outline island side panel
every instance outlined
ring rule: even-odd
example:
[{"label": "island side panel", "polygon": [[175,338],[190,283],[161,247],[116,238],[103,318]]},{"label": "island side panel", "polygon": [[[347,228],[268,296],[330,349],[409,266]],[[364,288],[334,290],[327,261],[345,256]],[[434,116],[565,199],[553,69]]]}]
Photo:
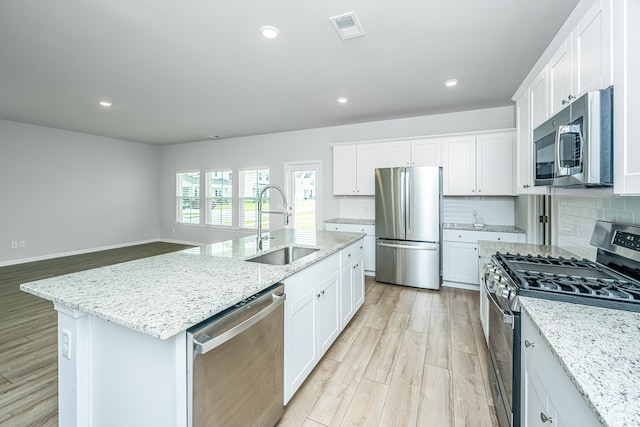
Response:
[{"label": "island side panel", "polygon": [[[57,306],[59,321],[59,413],[60,425],[71,426],[135,426],[146,425],[180,427],[187,425],[186,378],[186,331],[166,340],[161,340],[79,312]],[[64,331],[71,332],[70,359],[63,354]]]}]

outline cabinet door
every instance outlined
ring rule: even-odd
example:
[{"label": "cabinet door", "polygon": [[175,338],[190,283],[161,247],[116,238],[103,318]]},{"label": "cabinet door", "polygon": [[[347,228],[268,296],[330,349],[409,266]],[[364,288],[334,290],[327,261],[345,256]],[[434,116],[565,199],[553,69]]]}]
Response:
[{"label": "cabinet door", "polygon": [[285,307],[285,342],[291,345],[286,345],[284,369],[285,381],[285,403],[288,401],[313,369],[319,359],[317,347],[318,343],[317,330],[317,306],[315,289],[312,289],[292,303]]},{"label": "cabinet door", "polygon": [[374,235],[368,235],[364,237],[364,247],[363,264],[364,270],[375,273],[376,268],[375,263],[376,239]]},{"label": "cabinet door", "polygon": [[356,145],[333,146],[333,191],[334,195],[352,195],[356,194],[356,156],[357,154]]},{"label": "cabinet door", "polygon": [[543,420],[546,417],[551,417],[555,414],[549,414],[547,407],[547,397],[544,390],[538,390],[525,363],[523,367],[524,389],[525,396],[522,400],[524,425],[528,427],[541,426],[548,426],[549,424],[545,424]]},{"label": "cabinet door", "polygon": [[443,191],[444,195],[475,195],[476,163],[475,136],[463,136],[457,137],[447,138],[443,145],[444,150],[443,181]]},{"label": "cabinet door", "polygon": [[597,0],[578,24],[572,35],[573,73],[572,86],[572,94],[578,97],[587,92],[605,88],[612,84],[611,67],[612,59],[611,42],[610,9],[609,0]]},{"label": "cabinet door", "polygon": [[375,169],[381,166],[381,144],[357,144],[356,167],[356,195],[375,195]]},{"label": "cabinet door", "polygon": [[353,298],[354,302],[354,314],[364,304],[365,298],[364,275],[364,267],[363,256],[361,255],[354,260],[353,265],[351,269],[352,273]]},{"label": "cabinet door", "polygon": [[381,167],[398,167],[411,165],[411,141],[407,141],[385,142],[381,144],[382,156]]},{"label": "cabinet door", "polygon": [[[571,52],[571,38],[565,40],[553,56],[549,64],[549,76],[550,112],[550,116],[564,108],[574,97],[571,93],[571,77],[572,73]],[[568,98],[571,95],[571,99]]]},{"label": "cabinet door", "polygon": [[442,140],[442,138],[428,138],[424,139],[411,140],[411,155],[412,159],[411,164],[415,166],[437,166],[441,164],[440,155]]},{"label": "cabinet door", "polygon": [[478,245],[474,243],[443,242],[443,244],[443,280],[455,282],[468,283],[478,285]]},{"label": "cabinet door", "polygon": [[485,134],[477,137],[476,150],[477,163],[476,176],[476,191],[478,195],[514,195],[514,136],[513,132],[507,132],[496,134]]},{"label": "cabinet door", "polygon": [[353,279],[351,263],[342,268],[340,280],[340,326],[342,330],[354,315],[354,307],[353,284],[352,277]]},{"label": "cabinet door", "polygon": [[537,77],[535,78],[530,87],[531,121],[531,129],[532,131],[546,120],[550,116],[549,112],[548,73],[548,68],[546,65]]},{"label": "cabinet door", "polygon": [[339,277],[337,272],[336,272],[316,287],[316,298],[318,306],[317,317],[317,328],[318,346],[319,350],[318,359],[325,353],[338,336],[340,330],[339,313],[339,296],[338,292],[339,282]]}]

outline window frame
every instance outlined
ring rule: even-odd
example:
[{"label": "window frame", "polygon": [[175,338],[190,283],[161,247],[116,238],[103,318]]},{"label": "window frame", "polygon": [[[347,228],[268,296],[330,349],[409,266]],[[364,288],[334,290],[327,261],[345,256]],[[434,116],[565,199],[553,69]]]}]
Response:
[{"label": "window frame", "polygon": [[[176,171],[175,176],[175,195],[176,199],[175,206],[175,223],[180,225],[193,226],[197,226],[201,224],[202,220],[202,213],[200,209],[201,204],[202,186],[202,174],[200,170],[191,169],[189,170]],[[198,185],[193,187],[196,189],[193,196],[184,196],[184,187],[182,184],[182,176],[188,174],[198,174]],[[184,211],[183,207],[185,199],[190,200],[191,210],[196,203],[198,211],[197,222],[190,221],[188,222],[184,221]]]},{"label": "window frame", "polygon": [[[205,172],[205,206],[207,207],[205,211],[204,218],[205,225],[209,227],[222,228],[228,229],[233,227],[235,212],[235,205],[234,200],[235,196],[234,187],[234,174],[232,168],[216,168],[214,169],[207,169]],[[228,224],[216,224],[212,223],[211,210],[208,208],[213,200],[227,199],[229,202],[230,215]],[[211,175],[215,173],[223,173],[229,172],[229,182],[228,186],[229,194],[228,196],[224,194],[224,186],[222,189],[222,195],[218,196],[209,194],[212,190],[211,182]],[[223,206],[222,202],[217,205]],[[216,188],[213,192],[220,190]],[[224,177],[220,179],[225,179]]]},{"label": "window frame", "polygon": [[[239,229],[248,230],[257,230],[257,213],[258,197],[260,190],[264,185],[268,185],[270,181],[270,169],[267,167],[251,167],[247,168],[238,168],[238,206],[237,210],[238,226]],[[256,195],[252,197],[244,197],[245,178],[242,175],[248,172],[255,172]],[[246,219],[245,202],[253,200],[255,204],[255,214],[253,222],[255,225],[251,227],[247,226]],[[268,230],[270,224],[269,215],[263,215],[262,220],[262,226],[263,230]],[[268,192],[263,199],[264,200],[263,205],[264,210],[268,210],[269,202]],[[264,180],[266,174],[266,182],[260,182]]]}]

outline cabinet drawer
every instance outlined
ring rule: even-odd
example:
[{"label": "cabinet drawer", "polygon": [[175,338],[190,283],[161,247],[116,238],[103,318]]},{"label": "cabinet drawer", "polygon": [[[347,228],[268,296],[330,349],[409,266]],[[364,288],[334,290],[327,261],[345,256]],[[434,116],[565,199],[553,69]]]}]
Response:
[{"label": "cabinet drawer", "polygon": [[369,235],[375,235],[375,225],[353,224],[347,224],[325,223],[325,229],[329,231],[355,232],[361,233],[365,233]]},{"label": "cabinet drawer", "polygon": [[497,241],[510,242],[514,243],[519,241],[521,233],[492,232],[486,231],[464,230],[457,230],[445,229],[443,232],[443,241],[463,242],[470,243],[476,243],[481,240],[486,241]]},{"label": "cabinet drawer", "polygon": [[364,240],[362,239],[350,245],[341,251],[341,266],[343,267],[351,263],[354,259],[363,254],[364,248]]}]

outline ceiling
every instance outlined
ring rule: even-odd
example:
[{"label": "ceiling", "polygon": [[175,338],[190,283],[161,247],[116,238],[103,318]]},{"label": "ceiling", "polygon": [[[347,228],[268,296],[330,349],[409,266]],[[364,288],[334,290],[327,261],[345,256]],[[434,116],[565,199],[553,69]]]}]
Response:
[{"label": "ceiling", "polygon": [[[204,140],[214,133],[224,138],[356,123],[509,105],[509,100],[579,0],[366,0],[285,1],[281,0],[64,0],[0,0],[0,119],[4,119],[159,145]],[[348,12],[356,12],[366,36],[343,41],[327,18]],[[258,30],[263,25],[277,26],[281,35],[275,40],[263,39]],[[461,80],[457,87],[447,89],[442,82],[454,78]],[[100,99],[114,103],[109,109],[99,106]],[[336,101],[341,95],[350,98],[344,105]]]}]

